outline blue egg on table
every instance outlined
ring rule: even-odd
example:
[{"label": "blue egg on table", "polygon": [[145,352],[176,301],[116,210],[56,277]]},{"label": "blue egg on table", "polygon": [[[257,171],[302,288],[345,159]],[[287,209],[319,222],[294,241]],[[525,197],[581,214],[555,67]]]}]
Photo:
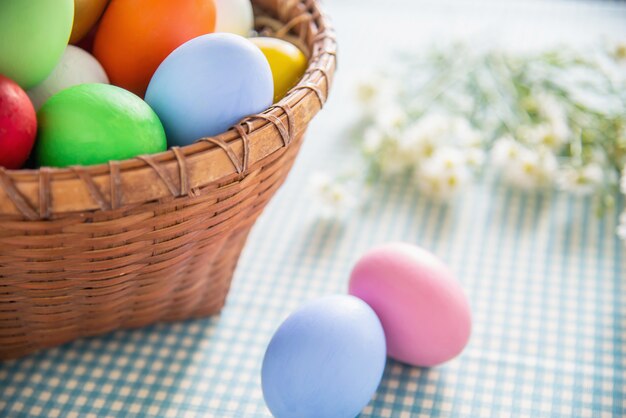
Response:
[{"label": "blue egg on table", "polygon": [[323,298],[307,303],[286,319],[273,336],[266,351],[262,367],[262,385],[264,397],[269,409],[276,418],[354,418],[366,406],[377,389],[383,374],[386,358],[385,336],[380,322],[374,311],[363,300],[347,295],[337,295]]},{"label": "blue egg on table", "polygon": [[157,114],[164,125],[169,145],[188,145],[203,137],[216,135],[227,130],[246,116],[262,112],[273,103],[273,78],[269,63],[259,48],[243,37],[227,33],[216,33],[197,37],[187,42],[176,49],[163,61],[154,74],[147,89],[145,100]]}]

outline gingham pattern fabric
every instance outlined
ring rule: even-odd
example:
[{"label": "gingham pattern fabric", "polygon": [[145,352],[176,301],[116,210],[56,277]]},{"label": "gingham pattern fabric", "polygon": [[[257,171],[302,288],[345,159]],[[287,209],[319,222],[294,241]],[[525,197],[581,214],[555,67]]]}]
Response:
[{"label": "gingham pattern fabric", "polygon": [[[362,417],[620,417],[626,415],[626,246],[616,238],[617,212],[598,219],[593,199],[580,199],[561,194],[524,194],[487,181],[468,191],[449,207],[422,199],[406,181],[375,189],[369,203],[342,223],[318,220],[311,209],[313,197],[305,186],[312,170],[346,165],[353,148],[341,140],[352,111],[348,104],[354,78],[367,64],[379,60],[385,45],[412,48],[455,32],[462,40],[482,26],[506,39],[536,46],[546,41],[581,40],[612,34],[624,40],[626,7],[608,6],[596,9],[581,2],[517,3],[510,12],[498,2],[460,2],[463,25],[432,25],[447,20],[449,2],[433,2],[424,8],[415,0],[395,0],[403,8],[380,8],[377,0],[343,0],[326,4],[339,30],[342,60],[331,101],[314,122],[292,175],[256,225],[242,257],[225,310],[220,317],[114,333],[105,337],[82,340],[20,360],[0,364],[0,417],[267,417],[260,386],[260,370],[263,351],[280,322],[303,302],[322,295],[345,292],[350,269],[360,254],[378,243],[399,240],[413,242],[432,250],[450,265],[466,291],[473,310],[474,330],[468,347],[460,357],[436,369],[419,369],[389,361],[379,390]],[[514,23],[517,16],[538,18]],[[362,29],[379,24],[376,31]],[[479,24],[466,24],[471,17]]]},{"label": "gingham pattern fabric", "polygon": [[444,366],[426,370],[389,361],[379,392],[363,413],[364,417],[491,416],[544,416],[617,417],[626,414],[626,249],[615,236],[616,214],[600,220],[595,217],[593,201],[558,195],[521,194],[496,185],[478,186],[449,208],[420,198],[407,184],[395,184],[375,191],[371,203],[346,223],[321,221],[306,215],[310,197],[296,175],[257,225],[242,259],[226,308],[221,317],[116,333],[102,338],[87,339],[0,366],[0,416],[71,416],[267,417],[260,387],[260,368],[264,349],[278,324],[304,301],[323,295],[345,291],[349,272],[358,255],[377,243],[393,240],[410,241],[431,249],[451,265],[466,291],[473,309],[474,328],[470,344],[460,357]]}]

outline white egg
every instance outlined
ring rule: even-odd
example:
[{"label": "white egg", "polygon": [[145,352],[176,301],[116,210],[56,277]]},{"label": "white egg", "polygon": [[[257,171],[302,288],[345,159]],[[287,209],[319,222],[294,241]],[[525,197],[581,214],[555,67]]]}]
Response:
[{"label": "white egg", "polygon": [[104,69],[101,65],[91,54],[80,48],[72,45],[68,45],[63,54],[60,61],[50,75],[43,82],[27,91],[27,93],[37,111],[49,98],[62,90],[76,85],[88,83],[101,83],[108,84],[109,80]]},{"label": "white egg", "polygon": [[253,29],[254,19],[252,6],[250,0],[216,0],[217,18],[215,32],[227,32],[237,34],[245,37],[249,36]]}]

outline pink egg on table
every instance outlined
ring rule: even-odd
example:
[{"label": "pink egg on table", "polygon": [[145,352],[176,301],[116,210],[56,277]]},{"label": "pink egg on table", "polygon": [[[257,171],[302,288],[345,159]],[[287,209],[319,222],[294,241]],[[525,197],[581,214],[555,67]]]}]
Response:
[{"label": "pink egg on table", "polygon": [[471,314],[468,302],[461,287],[448,267],[432,253],[413,245],[402,243],[389,243],[371,250],[360,259],[352,271],[349,287],[349,293],[360,298],[370,305],[377,314],[382,324],[386,337],[388,355],[392,358],[411,365],[426,367],[435,366],[456,357],[467,344],[471,331]]}]

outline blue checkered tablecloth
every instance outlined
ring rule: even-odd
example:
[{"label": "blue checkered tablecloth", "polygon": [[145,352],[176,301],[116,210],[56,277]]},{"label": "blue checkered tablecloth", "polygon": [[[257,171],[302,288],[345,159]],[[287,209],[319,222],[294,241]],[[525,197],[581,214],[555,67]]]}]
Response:
[{"label": "blue checkered tablecloth", "polygon": [[[342,56],[334,94],[326,109],[313,124],[299,160],[288,182],[257,223],[240,262],[226,307],[220,317],[114,333],[100,338],[84,339],[19,360],[0,364],[0,417],[110,417],[125,416],[189,417],[267,417],[260,386],[261,359],[269,339],[282,320],[303,302],[322,295],[345,292],[350,269],[360,254],[378,243],[401,240],[416,243],[430,249],[450,264],[466,291],[473,309],[474,331],[468,347],[460,357],[438,368],[420,369],[389,361],[379,390],[362,417],[620,417],[626,415],[626,246],[616,238],[617,212],[598,219],[595,213],[596,201],[560,194],[515,192],[487,178],[448,206],[420,198],[408,182],[389,183],[373,190],[369,203],[342,222],[320,220],[311,208],[312,195],[305,186],[312,171],[344,164],[353,151],[343,137],[353,111],[349,104],[353,79],[371,61],[383,62],[385,44],[416,48],[451,31],[464,40],[479,28],[498,29],[502,39],[519,39],[517,20],[531,15],[540,17],[527,21],[523,46],[551,41],[583,41],[588,37],[611,36],[626,40],[626,7],[616,4],[592,6],[582,2],[521,2],[508,9],[499,2],[460,2],[458,10],[450,6],[454,1],[432,3],[395,0],[399,7],[382,10],[371,0],[339,0],[326,2],[339,30]],[[542,37],[538,27],[550,21],[549,35]],[[374,18],[382,25],[373,34]],[[433,25],[445,16],[447,25]]]},{"label": "blue checkered tablecloth", "polygon": [[520,194],[492,184],[479,185],[453,206],[447,207],[422,199],[405,184],[396,184],[374,192],[381,195],[346,223],[324,222],[305,216],[309,202],[297,181],[291,181],[258,224],[242,258],[226,309],[220,317],[113,334],[103,338],[87,339],[0,366],[0,410],[3,416],[71,416],[266,417],[260,386],[260,365],[265,346],[278,324],[304,301],[325,294],[345,291],[348,274],[357,256],[374,244],[390,240],[412,241],[433,250],[451,265],[466,290],[473,308],[474,328],[469,346],[459,358],[439,368],[425,370],[389,361],[380,390],[362,416],[385,417],[456,416],[564,416],[601,417],[622,416],[626,410],[626,248],[615,238],[616,215],[596,220],[592,202],[561,195]]}]

